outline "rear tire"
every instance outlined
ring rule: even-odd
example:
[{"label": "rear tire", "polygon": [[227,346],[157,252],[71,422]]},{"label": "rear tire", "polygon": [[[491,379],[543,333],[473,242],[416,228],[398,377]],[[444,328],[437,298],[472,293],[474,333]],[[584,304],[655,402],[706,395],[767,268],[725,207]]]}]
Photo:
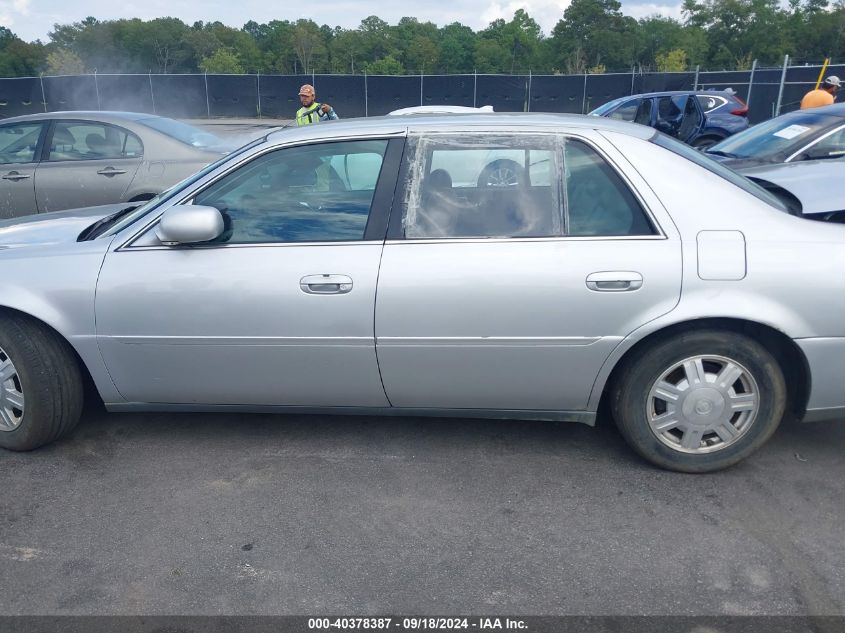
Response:
[{"label": "rear tire", "polygon": [[660,341],[636,354],[624,365],[612,395],[611,404],[614,418],[621,433],[634,450],[651,463],[666,469],[691,473],[701,473],[723,469],[744,459],[765,443],[778,427],[786,411],[787,391],[783,372],[775,358],[759,343],[743,335],[727,331],[710,330],[684,333]]},{"label": "rear tire", "polygon": [[0,447],[18,451],[32,450],[54,441],[71,430],[80,418],[83,402],[83,382],[77,359],[67,342],[52,330],[40,323],[21,315],[0,313]]},{"label": "rear tire", "polygon": [[702,151],[716,144],[722,140],[717,138],[709,137],[706,137],[698,139],[692,143],[693,147]]}]

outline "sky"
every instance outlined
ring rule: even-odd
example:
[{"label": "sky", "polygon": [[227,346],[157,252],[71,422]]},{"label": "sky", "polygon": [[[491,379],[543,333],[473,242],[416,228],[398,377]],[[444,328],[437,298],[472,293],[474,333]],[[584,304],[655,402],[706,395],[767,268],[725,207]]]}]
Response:
[{"label": "sky", "polygon": [[[117,2],[110,0],[84,0],[77,2],[62,0],[0,0],[0,23],[28,42],[39,38],[46,43],[49,39],[47,35],[55,23],[65,24],[79,21],[90,15],[99,19],[177,17],[189,24],[199,20],[207,22],[217,21],[238,28],[250,20],[262,23],[274,20],[309,18],[320,24],[350,28],[357,27],[362,19],[370,15],[375,15],[394,25],[402,16],[410,16],[442,26],[457,21],[478,31],[497,18],[510,19],[517,9],[524,8],[539,24],[547,36],[562,16],[570,0],[518,0],[501,2],[485,0],[403,0],[399,2],[375,2],[371,0],[321,0],[317,2],[290,2],[276,3],[261,0],[128,0]],[[681,3],[670,0],[621,0],[623,12],[636,18],[657,14],[680,18]]]}]

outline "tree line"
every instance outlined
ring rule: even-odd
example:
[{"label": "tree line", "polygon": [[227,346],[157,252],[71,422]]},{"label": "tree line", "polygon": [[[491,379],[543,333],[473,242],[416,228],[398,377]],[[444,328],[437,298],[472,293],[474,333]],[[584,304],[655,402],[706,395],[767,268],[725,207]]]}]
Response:
[{"label": "tree line", "polygon": [[499,18],[478,32],[457,22],[440,27],[406,16],[393,26],[376,16],[366,17],[354,30],[318,24],[311,20],[275,20],[262,24],[250,20],[240,30],[217,22],[187,24],[176,18],[101,20],[91,17],[73,24],[55,24],[47,42],[25,42],[5,27],[0,27],[0,77],[91,73],[248,73],[281,74],[341,73],[346,74],[414,74],[497,73],[576,74],[631,70],[682,71],[699,66],[704,70],[749,69],[754,59],[765,65],[779,64],[787,53],[797,63],[819,63],[826,57],[841,59],[845,54],[845,0],[790,0],[784,5],[778,0],[685,0],[681,20],[657,16],[637,20],[623,14],[618,0],[573,0],[549,35],[542,32],[537,22],[524,10],[517,10],[510,21]]}]

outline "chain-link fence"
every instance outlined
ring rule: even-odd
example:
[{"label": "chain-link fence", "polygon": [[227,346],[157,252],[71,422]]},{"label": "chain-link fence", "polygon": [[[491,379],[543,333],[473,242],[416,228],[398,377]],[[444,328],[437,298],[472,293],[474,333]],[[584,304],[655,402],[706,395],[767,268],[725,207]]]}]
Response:
[{"label": "chain-link fence", "polygon": [[[754,123],[797,107],[802,96],[815,85],[821,66],[757,67],[756,62],[752,70],[720,72],[641,73],[637,72],[588,75],[488,75],[484,74],[379,76],[355,75],[221,75],[99,74],[0,79],[0,116],[8,117],[39,112],[73,110],[124,110],[184,118],[244,117],[291,118],[299,106],[298,89],[305,82],[316,86],[319,100],[330,103],[343,118],[382,115],[399,108],[421,105],[493,106],[497,112],[523,111],[585,113],[613,99],[639,93],[672,90],[733,88],[739,97],[749,102],[749,117]],[[845,66],[831,66],[825,74],[845,74]]]}]

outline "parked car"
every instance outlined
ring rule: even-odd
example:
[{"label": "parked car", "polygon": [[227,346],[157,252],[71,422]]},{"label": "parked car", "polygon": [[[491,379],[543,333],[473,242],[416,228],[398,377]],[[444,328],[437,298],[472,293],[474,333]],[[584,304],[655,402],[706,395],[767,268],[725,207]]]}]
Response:
[{"label": "parked car", "polygon": [[845,160],[811,160],[798,162],[765,165],[742,168],[739,172],[780,198],[793,215],[810,219],[841,223],[845,223],[845,192],[837,184],[845,182]]},{"label": "parked car", "polygon": [[54,112],[6,119],[0,122],[0,219],[100,204],[147,200],[215,160],[228,150],[224,142],[215,135],[175,120],[146,114],[115,112]]},{"label": "parked car", "polygon": [[707,155],[735,169],[764,165],[805,161],[841,159],[845,156],[845,103],[825,107],[794,111],[758,124],[706,150]]},{"label": "parked car", "polygon": [[589,114],[648,125],[700,149],[709,147],[749,127],[747,116],[748,107],[735,93],[728,91],[673,91],[642,94],[616,99],[593,110]]},{"label": "parked car", "polygon": [[[0,446],[16,450],[34,449],[64,435],[78,420],[87,376],[110,411],[255,411],[468,416],[594,422],[601,405],[607,405],[627,442],[644,458],[664,468],[697,473],[722,468],[747,457],[770,437],[786,413],[809,421],[842,417],[845,406],[841,380],[845,359],[845,278],[834,270],[845,245],[845,227],[796,219],[773,195],[688,146],[648,128],[596,117],[486,114],[477,116],[385,117],[284,130],[243,147],[136,210],[123,206],[52,213],[0,224]],[[516,183],[457,178],[450,166],[474,163],[478,174],[488,171],[490,155],[507,150],[519,155]]]}]

